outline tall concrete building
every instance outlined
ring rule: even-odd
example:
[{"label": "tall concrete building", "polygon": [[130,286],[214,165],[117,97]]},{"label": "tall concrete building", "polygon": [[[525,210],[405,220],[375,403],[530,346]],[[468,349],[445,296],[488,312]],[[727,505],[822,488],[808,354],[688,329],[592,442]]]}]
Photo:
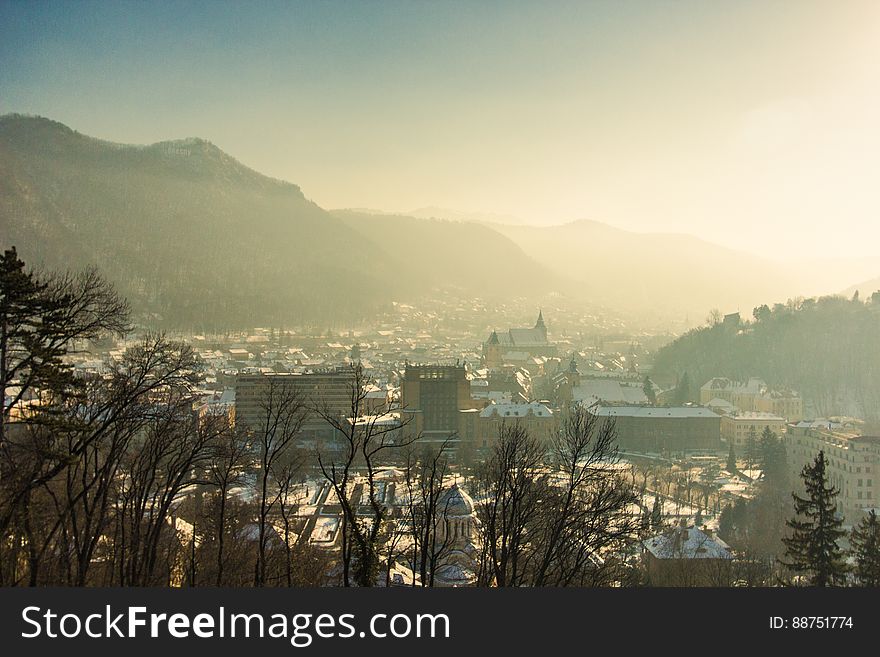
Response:
[{"label": "tall concrete building", "polygon": [[318,411],[325,411],[337,418],[345,418],[351,415],[351,403],[352,387],[355,383],[355,373],[348,367],[305,374],[289,373],[275,373],[238,375],[236,382],[235,417],[236,424],[257,430],[264,424],[264,406],[274,386],[292,391],[304,406],[305,419],[300,437],[305,442],[332,439],[335,433]]},{"label": "tall concrete building", "polygon": [[[787,460],[793,478],[798,478],[805,465],[811,464],[821,450],[825,454],[827,476],[830,483],[840,490],[837,500],[838,511],[843,517],[847,525],[857,525],[870,509],[880,512],[878,497],[880,490],[880,437],[861,435],[857,432],[833,428],[828,425],[824,427],[818,422],[789,423],[784,439]],[[803,484],[797,479],[795,484],[799,494],[803,495]]]},{"label": "tall concrete building", "polygon": [[454,435],[454,442],[458,443],[462,437],[461,410],[474,408],[475,402],[471,399],[470,385],[464,366],[456,365],[415,365],[407,364],[401,386],[402,417],[407,424],[406,435],[419,435],[424,442],[441,442]]}]

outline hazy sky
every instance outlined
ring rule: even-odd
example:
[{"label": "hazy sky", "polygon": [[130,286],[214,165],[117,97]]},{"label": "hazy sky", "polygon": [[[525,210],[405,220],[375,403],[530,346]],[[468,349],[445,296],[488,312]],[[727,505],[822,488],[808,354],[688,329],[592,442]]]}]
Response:
[{"label": "hazy sky", "polygon": [[510,214],[547,224],[585,217],[640,231],[682,231],[762,254],[880,255],[880,2],[788,0],[665,2],[318,2],[164,3],[0,2],[0,111],[46,115],[89,135],[138,144],[189,136],[205,137],[256,170],[300,184],[308,196],[324,207],[367,207],[403,211],[430,205],[469,211]]}]

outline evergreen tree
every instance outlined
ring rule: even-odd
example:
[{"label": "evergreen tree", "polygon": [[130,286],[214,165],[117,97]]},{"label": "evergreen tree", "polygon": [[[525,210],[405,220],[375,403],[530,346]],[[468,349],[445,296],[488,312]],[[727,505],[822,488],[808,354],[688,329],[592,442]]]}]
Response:
[{"label": "evergreen tree", "polygon": [[684,372],[677,385],[675,393],[676,403],[683,404],[691,400],[690,381],[688,373]]},{"label": "evergreen tree", "polygon": [[726,470],[732,474],[735,474],[737,471],[737,466],[735,450],[733,442],[730,442],[728,458],[727,459]]},{"label": "evergreen tree", "polygon": [[643,385],[643,390],[648,400],[652,404],[656,404],[656,395],[654,390],[654,386],[649,377],[646,376]]},{"label": "evergreen tree", "polygon": [[71,389],[76,381],[72,368],[63,358],[78,340],[98,338],[102,333],[122,331],[127,327],[128,308],[107,283],[102,280],[94,270],[89,270],[76,277],[66,276],[40,277],[27,269],[13,246],[0,256],[0,393],[5,401],[0,420],[0,446],[4,445],[7,423],[13,408],[36,391],[57,396]]},{"label": "evergreen tree", "polygon": [[843,521],[836,514],[835,501],[839,491],[832,486],[827,485],[825,454],[820,451],[813,464],[804,467],[801,476],[804,481],[807,497],[803,498],[793,493],[796,517],[785,522],[792,531],[790,536],[783,538],[788,562],[781,562],[793,572],[805,574],[809,585],[821,587],[832,586],[842,582],[846,572],[842,551],[837,542],[846,534],[841,528]]},{"label": "evergreen tree", "polygon": [[759,446],[760,459],[764,480],[770,483],[782,485],[785,480],[786,465],[785,458],[785,451],[783,443],[769,427],[765,427],[762,433]]},{"label": "evergreen tree", "polygon": [[725,541],[730,542],[733,536],[735,528],[733,521],[733,511],[732,506],[728,504],[722,510],[719,516],[718,531],[719,536]]},{"label": "evergreen tree", "polygon": [[659,496],[655,496],[651,516],[651,524],[654,529],[657,529],[662,526],[662,504]]},{"label": "evergreen tree", "polygon": [[867,587],[880,587],[880,523],[873,508],[866,517],[853,530],[851,536],[851,553],[855,561],[854,574],[859,585]]},{"label": "evergreen tree", "polygon": [[757,435],[753,427],[749,432],[746,443],[745,458],[748,470],[752,470],[758,459],[758,442]]}]

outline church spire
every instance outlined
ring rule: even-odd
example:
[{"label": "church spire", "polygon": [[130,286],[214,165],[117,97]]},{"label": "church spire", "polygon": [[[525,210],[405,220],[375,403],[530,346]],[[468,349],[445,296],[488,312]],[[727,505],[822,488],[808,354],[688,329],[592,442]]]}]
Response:
[{"label": "church spire", "polygon": [[546,333],[546,328],[543,317],[542,309],[539,309],[539,313],[535,327],[536,329],[540,329]]}]

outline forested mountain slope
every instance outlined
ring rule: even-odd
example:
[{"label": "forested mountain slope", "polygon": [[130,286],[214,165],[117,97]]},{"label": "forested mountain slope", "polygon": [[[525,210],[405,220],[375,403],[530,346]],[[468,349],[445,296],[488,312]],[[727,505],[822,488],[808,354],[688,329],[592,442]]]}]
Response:
[{"label": "forested mountain slope", "polygon": [[717,375],[743,381],[751,376],[761,377],[772,387],[790,387],[800,392],[813,412],[822,416],[849,414],[861,416],[874,423],[880,420],[880,316],[880,292],[865,302],[838,296],[802,300],[756,308],[750,320],[737,325],[723,323],[692,330],[657,352],[652,376],[671,381],[687,372],[692,385],[692,394],[696,399],[699,386]]}]

